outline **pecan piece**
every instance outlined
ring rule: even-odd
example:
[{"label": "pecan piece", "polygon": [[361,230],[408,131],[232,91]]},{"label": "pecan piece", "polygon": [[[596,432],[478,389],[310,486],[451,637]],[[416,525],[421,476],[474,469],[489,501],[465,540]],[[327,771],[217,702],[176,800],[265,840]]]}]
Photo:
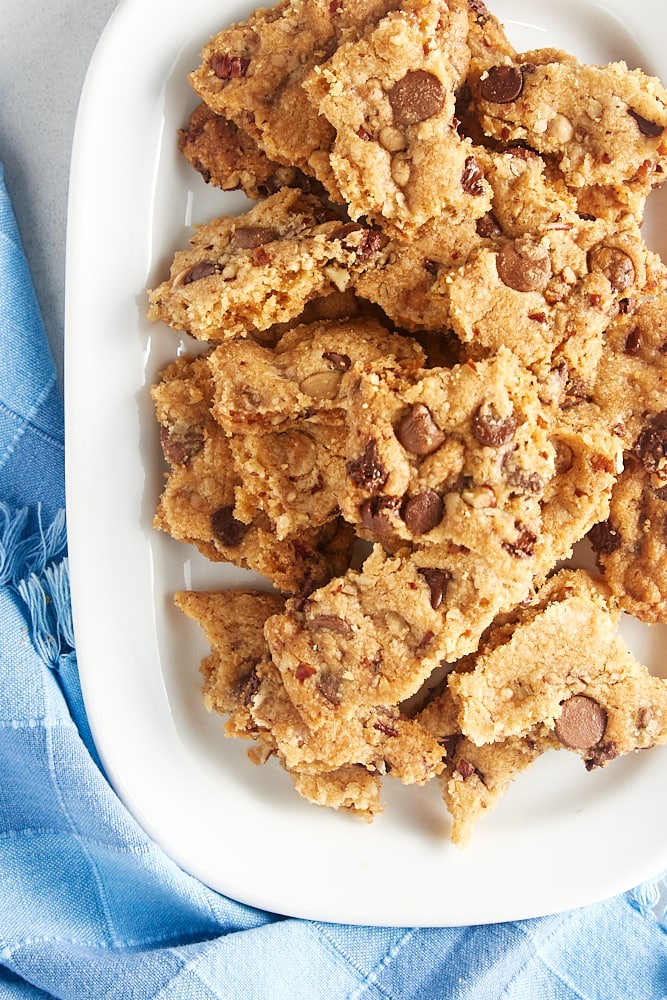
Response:
[{"label": "pecan piece", "polygon": [[226,80],[240,78],[245,76],[250,63],[250,59],[239,56],[229,56],[231,55],[215,52],[211,57],[210,62],[211,68],[216,77],[222,80]]}]

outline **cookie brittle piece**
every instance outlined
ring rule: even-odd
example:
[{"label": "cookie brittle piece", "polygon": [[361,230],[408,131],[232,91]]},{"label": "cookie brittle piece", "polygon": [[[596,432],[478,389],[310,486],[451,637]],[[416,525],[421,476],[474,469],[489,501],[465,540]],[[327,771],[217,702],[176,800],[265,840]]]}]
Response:
[{"label": "cookie brittle piece", "polygon": [[641,460],[628,459],[624,470],[612,490],[608,519],[594,527],[589,536],[605,579],[622,609],[648,624],[667,623],[667,484],[664,467],[667,448],[667,415],[664,411],[640,436],[640,453],[650,466],[663,462],[663,480],[651,474]]},{"label": "cookie brittle piece", "polygon": [[343,571],[348,567],[353,537],[352,529],[337,518],[321,526],[307,529],[279,540],[262,511],[248,524],[235,517],[235,492],[239,479],[228,439],[211,414],[213,387],[206,356],[196,358],[182,357],[173,362],[161,375],[161,379],[152,389],[165,457],[171,466],[157,508],[153,524],[176,539],[196,546],[204,556],[214,561],[225,561],[260,572],[281,590],[290,593],[301,593]]},{"label": "cookie brittle piece", "polygon": [[543,736],[511,737],[498,743],[478,747],[465,738],[461,738],[456,744],[443,784],[443,798],[452,822],[450,838],[457,847],[464,848],[469,844],[477,822],[492,811],[517,777],[529,768],[547,747],[548,742]]},{"label": "cookie brittle piece", "polygon": [[505,740],[479,747],[461,734],[458,725],[458,708],[450,690],[445,685],[417,716],[421,724],[439,740],[447,750],[446,768],[441,778],[443,799],[451,818],[450,840],[460,848],[468,846],[477,822],[494,809],[515,778],[527,769],[552,744],[549,737],[532,733],[524,737],[509,737]]},{"label": "cookie brittle piece", "polygon": [[226,344],[210,354],[209,363],[215,386],[214,415],[223,429],[230,433],[246,429],[281,430],[297,425],[304,419],[321,417],[329,422],[332,415],[337,414],[340,419],[346,406],[348,373],[355,363],[372,361],[389,355],[398,366],[408,369],[420,367],[424,359],[423,351],[412,338],[399,335],[374,319],[361,317],[346,320],[301,324],[286,332],[273,349],[263,347],[250,338]]},{"label": "cookie brittle piece", "polygon": [[284,608],[285,598],[274,592],[238,588],[226,591],[179,591],[174,594],[174,602],[181,611],[200,625],[210,646],[210,653],[201,661],[202,693],[205,707],[222,715],[238,714],[237,729],[247,731],[251,725],[251,716],[248,708],[253,693],[257,686],[255,675],[257,665],[267,653],[263,635],[264,622],[272,615],[278,613]]},{"label": "cookie brittle piece", "polygon": [[531,589],[531,562],[507,555],[507,575],[500,586],[495,568],[474,553],[461,554],[454,546],[447,552],[402,551],[389,556],[380,544],[375,546],[360,570],[349,570],[344,576],[311,593],[305,601],[288,602],[285,613],[269,619],[265,629],[271,653],[293,703],[310,728],[330,726],[335,719],[353,719],[360,710],[381,704],[395,705],[414,695],[443,659],[455,659],[475,649],[480,636],[498,612],[525,598]]},{"label": "cookie brittle piece", "polygon": [[543,232],[529,233],[480,250],[462,268],[442,276],[429,294],[441,294],[449,300],[449,323],[474,357],[495,352],[501,344],[510,347],[534,372],[543,374],[562,360],[582,377],[594,370],[602,351],[602,335],[623,302],[657,290],[664,281],[664,267],[647,249],[636,226],[614,232],[600,233],[600,223],[583,222],[579,225],[547,226]]},{"label": "cookie brittle piece", "polygon": [[201,176],[205,182],[226,191],[241,190],[252,199],[260,199],[276,192],[281,188],[288,187],[309,191],[312,186],[312,179],[305,176],[298,168],[282,165],[270,159],[258,146],[255,140],[238,125],[213,111],[205,103],[200,103],[192,110],[186,127],[180,130],[178,138],[179,149],[187,161]]},{"label": "cookie brittle piece", "polygon": [[481,65],[476,80],[471,70],[471,87],[482,126],[487,135],[504,142],[521,141],[556,163],[567,185],[574,189],[596,186],[611,187],[621,192],[627,184],[645,194],[663,181],[667,158],[667,93],[658,80],[637,69],[631,71],[623,61],[601,66],[582,65],[566,53],[550,49],[539,49],[519,55],[515,60],[504,59],[493,66]]},{"label": "cookie brittle piece", "polygon": [[475,158],[472,143],[457,133],[455,116],[455,94],[468,69],[468,16],[463,4],[416,0],[385,16],[358,39],[341,44],[329,60],[317,66],[303,86],[318,109],[337,131],[329,159],[339,192],[354,219],[367,216],[379,223],[385,221],[412,232],[440,214],[452,219],[477,218],[489,208],[490,189]]},{"label": "cookie brittle piece", "polygon": [[299,315],[311,299],[346,289],[353,273],[374,262],[386,241],[379,232],[357,225],[343,224],[317,197],[292,189],[284,189],[260,202],[243,215],[222,217],[195,228],[190,249],[178,251],[174,258],[168,279],[149,292],[149,317],[203,340],[225,340],[245,336],[254,328],[265,330],[274,324],[290,321]]},{"label": "cookie brittle piece", "polygon": [[232,25],[213,36],[202,50],[200,64],[190,77],[190,83],[205,103],[216,112],[236,122],[253,136],[270,158],[284,164],[296,166],[305,173],[326,182],[329,178],[328,149],[333,138],[333,129],[309,102],[302,88],[303,81],[315,64],[331,54],[343,38],[354,35],[398,4],[398,0],[306,0],[285,0],[274,7],[257,9],[245,22]]},{"label": "cookie brittle piece", "polygon": [[410,543],[419,547],[454,545],[483,556],[498,573],[499,587],[517,545],[517,525],[521,525],[520,538],[539,537],[545,485],[554,474],[554,451],[535,379],[511,351],[501,348],[497,356],[484,362],[467,362],[448,369],[435,369],[403,374],[386,364],[359,366],[351,379],[347,420],[349,425],[347,483],[341,506],[344,517],[358,526],[359,533],[393,548]]},{"label": "cookie brittle piece", "polygon": [[[646,441],[651,437],[653,422],[665,409],[665,392],[667,388],[667,292],[663,292],[642,302],[629,313],[621,313],[607,329],[594,387],[591,394],[603,411],[609,424],[622,440],[627,451],[637,453],[644,450],[639,440]],[[654,478],[654,486],[660,487],[667,484],[667,469],[660,481]],[[656,456],[656,467],[649,470],[654,474],[658,473],[659,460]]]},{"label": "cookie brittle piece", "polygon": [[201,626],[210,645],[210,654],[203,659],[200,666],[203,682],[203,698],[207,708],[228,717],[224,728],[227,735],[253,740],[256,748],[248,754],[257,764],[275,754],[294,782],[297,791],[309,801],[358,814],[369,820],[381,811],[379,774],[357,765],[345,765],[328,769],[312,767],[307,773],[292,769],[283,755],[271,727],[256,721],[253,714],[254,704],[269,698],[274,719],[281,718],[281,708],[287,708],[283,691],[267,689],[260,671],[269,667],[265,659],[267,652],[262,630],[265,620],[283,606],[283,599],[276,594],[247,590],[232,590],[220,592],[179,592],[174,595],[176,605],[189,617]]},{"label": "cookie brittle piece", "polygon": [[607,586],[582,570],[563,570],[546,583],[530,608],[519,609],[514,622],[506,622],[490,634],[474,660],[474,669],[448,675],[448,685],[459,705],[459,722],[462,732],[478,746],[529,734],[538,725],[543,733],[552,733],[556,743],[581,754],[588,770],[601,766],[617,756],[667,741],[667,681],[650,674],[634,657],[617,632],[619,613]]}]

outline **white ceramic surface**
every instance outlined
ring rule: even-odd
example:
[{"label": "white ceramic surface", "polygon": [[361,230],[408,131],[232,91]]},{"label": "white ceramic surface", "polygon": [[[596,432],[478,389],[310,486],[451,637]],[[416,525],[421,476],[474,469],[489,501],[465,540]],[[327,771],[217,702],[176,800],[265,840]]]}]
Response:
[{"label": "white ceramic surface", "polygon": [[[151,522],[164,471],[148,388],[160,368],[189,345],[170,331],[147,323],[145,290],[164,276],[174,250],[186,243],[191,223],[244,207],[244,198],[208,189],[176,151],[176,134],[196,100],[185,79],[208,35],[251,10],[242,0],[221,5],[205,0],[124,0],[110,21],[89,68],[75,133],[68,228],[66,323],[67,486],[73,604],[79,662],[86,704],[96,742],[112,783],[138,821],[184,869],[231,897],[281,913],[341,922],[406,925],[456,925],[527,917],[582,905],[620,891],[667,867],[667,798],[661,794],[667,747],[615,761],[611,767],[588,774],[575,754],[547,754],[513,785],[495,812],[478,825],[472,845],[463,853],[448,842],[448,819],[435,783],[423,790],[386,782],[386,814],[371,825],[305,803],[275,761],[260,769],[247,762],[245,742],[224,739],[219,719],[206,713],[200,696],[198,664],[206,649],[200,630],[171,606],[174,589],[235,585],[255,578],[231,567],[208,565],[195,551],[153,531]],[[520,50],[549,44],[568,48],[582,60],[600,62],[621,58],[667,79],[667,62],[662,47],[667,17],[651,0],[598,3],[587,0],[498,0],[494,7]],[[665,673],[666,630],[626,621],[622,627],[633,649],[651,668]],[[659,250],[667,200],[656,193],[649,204],[648,240]]]}]

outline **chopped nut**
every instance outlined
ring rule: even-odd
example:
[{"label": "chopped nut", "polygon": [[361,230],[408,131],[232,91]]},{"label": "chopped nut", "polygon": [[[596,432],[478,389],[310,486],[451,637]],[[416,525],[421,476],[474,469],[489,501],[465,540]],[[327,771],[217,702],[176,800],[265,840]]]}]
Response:
[{"label": "chopped nut", "polygon": [[395,127],[389,126],[385,126],[378,132],[378,139],[383,148],[389,152],[395,153],[405,150],[408,144],[405,134]]},{"label": "chopped nut", "polygon": [[342,376],[340,372],[332,371],[320,371],[307,376],[299,385],[300,391],[307,395],[311,396],[318,399],[331,400],[335,399],[339,394]]},{"label": "chopped nut", "polygon": [[394,156],[391,162],[391,176],[397,186],[402,187],[406,186],[409,182],[411,169],[409,161],[401,156]]}]

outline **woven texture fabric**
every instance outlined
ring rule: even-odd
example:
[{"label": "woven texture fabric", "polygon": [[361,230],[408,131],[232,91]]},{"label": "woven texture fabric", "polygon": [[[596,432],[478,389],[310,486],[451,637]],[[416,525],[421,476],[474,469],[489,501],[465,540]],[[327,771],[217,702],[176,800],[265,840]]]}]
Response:
[{"label": "woven texture fabric", "polygon": [[42,321],[0,168],[0,632],[0,998],[57,998],[64,1000],[314,1000],[428,998],[455,1000],[615,1000],[667,998],[667,958],[664,918],[660,905],[662,878],[592,907],[534,920],[465,928],[397,928],[341,926],[286,918],[256,910],[220,896],[176,867],[135,823],[104,778],[89,731],[79,685],[70,609],[64,489],[63,405]]}]

